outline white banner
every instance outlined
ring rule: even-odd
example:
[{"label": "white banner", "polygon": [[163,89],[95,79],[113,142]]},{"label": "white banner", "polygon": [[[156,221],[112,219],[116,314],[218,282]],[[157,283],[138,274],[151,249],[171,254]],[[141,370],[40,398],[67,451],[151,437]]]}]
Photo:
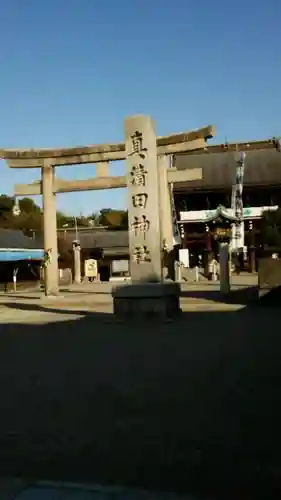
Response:
[{"label": "white banner", "polygon": [[177,216],[174,199],[173,190],[173,183],[169,184],[170,195],[171,205],[172,216],[173,236],[173,245],[180,245],[181,243],[181,238],[178,226],[177,220]]}]

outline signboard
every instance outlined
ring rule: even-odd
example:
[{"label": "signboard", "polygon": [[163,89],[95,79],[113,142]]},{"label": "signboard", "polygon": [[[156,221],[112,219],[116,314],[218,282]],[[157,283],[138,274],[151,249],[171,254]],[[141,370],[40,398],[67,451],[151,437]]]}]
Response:
[{"label": "signboard", "polygon": [[97,270],[98,272],[97,264],[97,260],[93,259],[89,259],[85,260],[85,276],[88,277],[97,277]]},{"label": "signboard", "polygon": [[112,273],[127,273],[129,270],[129,261],[127,260],[113,260],[112,263]]},{"label": "signboard", "polygon": [[189,268],[190,264],[189,259],[189,250],[187,249],[180,249],[179,252],[179,259],[180,263],[182,263],[185,268]]},{"label": "signboard", "polygon": [[170,183],[169,188],[171,204],[172,219],[173,235],[173,245],[180,245],[181,243],[181,239],[179,230],[177,222],[177,215],[174,198],[173,191],[173,185],[171,184]]},{"label": "signboard", "polygon": [[231,237],[231,229],[227,228],[223,228],[219,227],[215,229],[215,234],[219,237]]}]

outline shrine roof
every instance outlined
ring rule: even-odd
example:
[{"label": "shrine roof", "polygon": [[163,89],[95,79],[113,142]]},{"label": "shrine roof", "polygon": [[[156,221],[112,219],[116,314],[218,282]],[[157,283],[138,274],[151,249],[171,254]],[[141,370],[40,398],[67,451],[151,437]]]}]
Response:
[{"label": "shrine roof", "polygon": [[209,211],[209,216],[208,214],[204,222],[210,222],[220,218],[225,219],[231,221],[237,221],[237,217],[229,210],[225,207],[221,205],[219,205],[215,211]]},{"label": "shrine roof", "polygon": [[[236,168],[235,159],[235,153],[227,151],[223,153],[213,152],[197,154],[180,154],[174,155],[174,166],[179,170],[198,168],[202,168],[203,172],[202,179],[188,182],[180,182],[174,185],[174,191],[178,192],[196,189],[199,190],[231,188],[235,180],[235,172]],[[264,186],[281,185],[281,153],[275,149],[265,149],[263,150],[254,150],[246,152],[244,179],[244,186]]]},{"label": "shrine roof", "polygon": [[[128,248],[129,244],[129,238],[128,231],[119,230],[97,231],[92,231],[90,228],[89,231],[79,231],[79,237],[80,243],[82,248],[86,249],[101,248],[105,249],[124,248]],[[73,240],[75,239],[75,232],[70,231],[66,233],[65,238],[68,244],[71,245]]]},{"label": "shrine roof", "polygon": [[0,249],[43,249],[43,243],[37,240],[32,239],[27,236],[20,230],[9,229],[1,228],[0,231]]},{"label": "shrine roof", "polygon": [[44,257],[44,252],[42,242],[32,239],[25,235],[22,231],[18,230],[0,228],[0,263],[5,262],[30,261],[42,261]]}]

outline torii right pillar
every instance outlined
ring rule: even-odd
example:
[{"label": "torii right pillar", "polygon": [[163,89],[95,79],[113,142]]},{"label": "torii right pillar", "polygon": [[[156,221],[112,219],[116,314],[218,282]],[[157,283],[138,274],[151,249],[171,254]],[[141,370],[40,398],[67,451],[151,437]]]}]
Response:
[{"label": "torii right pillar", "polygon": [[166,278],[175,279],[175,267],[176,253],[174,249],[173,219],[172,208],[172,203],[171,196],[173,196],[172,189],[168,182],[168,171],[170,163],[170,158],[165,155],[160,155],[158,158],[159,193],[160,213],[160,220],[161,240],[163,248],[163,267],[164,279]]},{"label": "torii right pillar", "polygon": [[222,295],[228,295],[230,292],[230,279],[229,258],[229,245],[226,243],[222,243],[220,244],[219,253],[220,277],[220,291]]}]

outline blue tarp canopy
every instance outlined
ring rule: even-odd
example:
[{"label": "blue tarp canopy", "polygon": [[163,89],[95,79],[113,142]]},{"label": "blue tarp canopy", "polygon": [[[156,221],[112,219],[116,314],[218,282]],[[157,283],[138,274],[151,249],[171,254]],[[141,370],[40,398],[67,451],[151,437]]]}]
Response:
[{"label": "blue tarp canopy", "polygon": [[0,248],[0,262],[7,262],[24,261],[28,261],[32,260],[41,261],[44,259],[44,250],[42,249],[6,249]]}]

